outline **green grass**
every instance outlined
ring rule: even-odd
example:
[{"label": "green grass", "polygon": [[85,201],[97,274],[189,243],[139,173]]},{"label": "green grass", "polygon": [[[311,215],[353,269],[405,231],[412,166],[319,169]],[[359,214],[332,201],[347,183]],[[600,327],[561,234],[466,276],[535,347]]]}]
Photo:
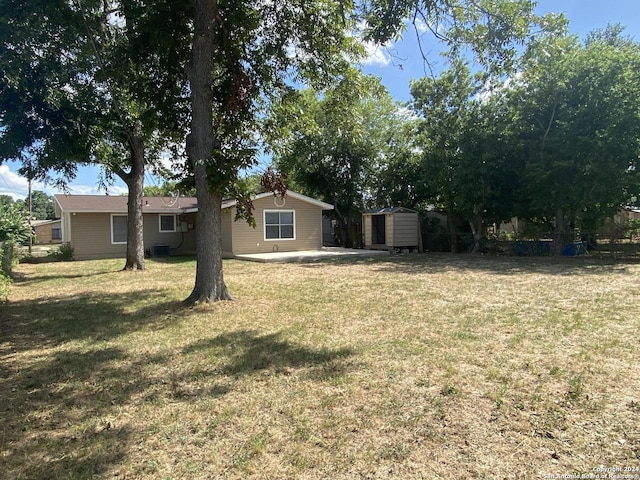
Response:
[{"label": "green grass", "polygon": [[225,263],[225,278],[235,301],[185,309],[181,304],[193,285],[195,265],[189,258],[149,262],[146,273],[122,272],[122,260],[18,265],[9,303],[0,307],[0,470],[6,478],[151,478],[156,479],[265,478],[537,478],[546,474],[591,473],[594,467],[636,465],[640,460],[640,390],[638,332],[640,324],[640,265],[599,259],[505,258],[426,254],[289,264]]}]

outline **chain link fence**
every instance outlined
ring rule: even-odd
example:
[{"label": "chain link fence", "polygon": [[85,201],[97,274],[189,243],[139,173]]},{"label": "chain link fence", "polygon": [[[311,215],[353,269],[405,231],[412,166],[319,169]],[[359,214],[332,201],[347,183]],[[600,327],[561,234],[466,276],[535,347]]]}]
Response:
[{"label": "chain link fence", "polygon": [[[613,258],[628,257],[636,257],[640,259],[640,219],[617,216],[600,228],[592,231],[573,229],[564,236],[561,252],[563,256],[577,256],[588,255]],[[553,254],[553,233],[550,228],[535,228],[530,224],[520,221],[517,229],[511,224],[496,226],[488,229],[486,238],[482,243],[482,253],[521,256],[549,256]],[[463,223],[457,224],[454,233],[446,233],[446,226],[440,221],[425,217],[422,221],[423,243],[426,251],[455,252],[471,252],[474,245],[473,236]]]}]

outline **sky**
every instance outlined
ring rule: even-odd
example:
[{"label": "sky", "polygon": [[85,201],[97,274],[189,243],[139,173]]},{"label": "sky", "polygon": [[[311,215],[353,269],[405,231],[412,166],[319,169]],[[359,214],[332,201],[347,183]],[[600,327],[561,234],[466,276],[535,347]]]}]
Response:
[{"label": "sky", "polygon": [[[569,31],[583,39],[591,30],[604,28],[609,24],[619,23],[626,27],[625,32],[640,43],[640,2],[636,0],[538,0],[536,10],[538,14],[550,13],[564,13],[569,20]],[[385,47],[370,48],[368,57],[363,64],[364,73],[378,76],[394,98],[401,102],[410,101],[409,84],[412,79],[417,79],[429,74],[422,59],[415,32],[408,28],[403,40],[389,44]],[[15,199],[27,197],[28,192],[28,181],[17,174],[18,164],[9,162],[0,166],[0,195],[10,195]],[[80,169],[77,177],[69,183],[69,194],[105,194],[97,186],[100,170],[96,167],[85,167]],[[439,47],[436,41],[425,39],[421,45],[436,70],[444,67],[444,61],[438,54]],[[45,191],[49,195],[62,192],[48,185],[34,182],[32,189]],[[126,194],[126,187],[119,181],[107,192],[113,195]],[[146,185],[158,184],[158,180],[148,175],[145,180]]]}]

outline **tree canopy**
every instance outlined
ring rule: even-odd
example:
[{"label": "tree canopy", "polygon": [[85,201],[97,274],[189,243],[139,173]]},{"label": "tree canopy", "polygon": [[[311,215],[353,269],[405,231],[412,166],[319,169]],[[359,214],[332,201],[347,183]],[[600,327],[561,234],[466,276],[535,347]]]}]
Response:
[{"label": "tree canopy", "polygon": [[[487,223],[499,222],[512,214],[509,209],[513,202],[514,187],[517,183],[518,171],[510,151],[506,132],[508,125],[504,116],[503,97],[486,91],[486,75],[480,73],[472,74],[465,63],[458,60],[438,78],[424,78],[411,83],[412,101],[410,105],[417,116],[416,126],[418,133],[415,141],[420,145],[420,162],[413,181],[421,195],[422,203],[427,202],[447,212],[449,232],[453,241],[454,230],[453,217],[460,216],[469,224],[474,237],[474,249],[478,251],[485,236]],[[457,247],[456,242],[451,241],[451,247],[454,252]]]},{"label": "tree canopy", "polygon": [[[365,22],[365,38],[381,43],[402,36],[410,25],[418,31],[426,31],[441,42],[450,57],[455,59],[465,52],[469,53],[492,74],[504,75],[515,67],[519,49],[538,32],[532,29],[548,30],[556,32],[562,27],[562,22],[558,22],[558,16],[551,14],[541,17],[534,13],[535,0],[517,0],[513,1],[495,0],[395,0],[391,2],[387,0],[365,0],[359,5]],[[429,64],[431,60],[423,50],[423,58]]]},{"label": "tree canopy", "polygon": [[[49,220],[55,218],[55,210],[53,202],[53,198],[42,191],[34,190],[31,195],[31,214],[33,219],[42,220]],[[27,198],[23,200],[25,210],[29,208],[29,199]]]},{"label": "tree canopy", "polygon": [[0,242],[20,242],[28,238],[31,233],[31,229],[29,225],[28,212],[21,203],[17,202],[5,203],[0,202]]},{"label": "tree canopy", "polygon": [[145,166],[154,163],[161,151],[179,144],[184,137],[184,123],[187,111],[184,69],[188,50],[188,30],[179,21],[167,33],[165,18],[178,19],[186,13],[174,4],[159,1],[147,6],[135,0],[76,0],[69,2],[36,0],[26,3],[16,0],[6,0],[0,7],[0,39],[6,51],[1,60],[3,75],[0,79],[0,115],[2,126],[0,138],[0,161],[15,159],[22,163],[21,173],[31,179],[37,178],[52,180],[62,184],[74,177],[79,164],[94,163],[104,167],[103,183],[110,182],[115,175],[125,182],[129,190],[129,204],[126,269],[144,268],[144,250],[142,242],[142,216],[140,208]]},{"label": "tree canopy", "polygon": [[553,223],[558,247],[570,233],[569,227],[579,227],[592,231],[638,193],[638,163],[640,151],[640,82],[637,74],[640,64],[640,46],[624,36],[618,27],[610,27],[606,30],[592,33],[583,44],[573,35],[559,38],[546,37],[530,45],[522,74],[510,92],[510,100],[520,140],[520,154],[524,162],[524,196],[529,208],[529,216],[547,219]]},{"label": "tree canopy", "polygon": [[271,144],[275,154],[275,164],[280,170],[287,172],[292,188],[334,205],[334,212],[340,222],[343,244],[352,247],[351,228],[352,221],[359,219],[371,194],[373,173],[386,155],[390,141],[402,121],[398,107],[377,78],[363,75],[354,69],[349,69],[330,87],[321,93],[311,88],[285,97],[274,105],[270,121]]}]

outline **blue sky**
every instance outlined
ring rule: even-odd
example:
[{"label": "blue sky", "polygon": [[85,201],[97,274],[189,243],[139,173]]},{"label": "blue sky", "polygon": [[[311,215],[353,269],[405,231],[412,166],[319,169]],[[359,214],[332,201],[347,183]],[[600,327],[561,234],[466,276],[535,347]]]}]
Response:
[{"label": "blue sky", "polygon": [[[594,29],[604,28],[609,24],[619,23],[626,27],[625,32],[640,42],[640,1],[636,0],[538,0],[536,12],[540,14],[549,13],[564,13],[569,20],[569,32],[578,35],[581,39]],[[406,33],[402,42],[390,45],[385,49],[379,48],[376,55],[371,55],[363,71],[381,77],[383,84],[398,101],[410,101],[409,81],[425,76],[425,67],[422,61],[414,32],[409,29]],[[428,40],[422,44],[425,52],[430,53],[429,60],[438,68],[445,68],[444,61],[439,55],[437,42]]]},{"label": "blue sky", "polygon": [[[620,23],[626,27],[626,33],[640,42],[640,2],[636,0],[539,0],[536,11],[541,14],[550,12],[563,13],[569,20],[569,31],[582,37],[596,28],[605,28],[608,24]],[[363,69],[365,73],[377,75],[397,101],[410,101],[409,84],[410,80],[419,78],[425,75],[425,68],[419,51],[415,33],[409,28],[403,40],[389,45],[385,48],[371,49],[369,57]],[[7,194],[17,198],[25,198],[28,190],[27,180],[15,174],[19,165],[12,163],[0,165],[0,194]],[[75,194],[91,194],[102,193],[97,188],[99,169],[94,167],[82,168],[77,177],[70,183],[69,191]],[[444,60],[439,57],[437,41],[425,40],[422,45],[436,69],[444,67]],[[49,194],[60,193],[48,185],[34,184],[33,189],[44,190]],[[110,190],[110,194],[126,193],[126,189],[122,183],[118,183]],[[153,184],[153,180],[147,175],[146,184]]]}]

